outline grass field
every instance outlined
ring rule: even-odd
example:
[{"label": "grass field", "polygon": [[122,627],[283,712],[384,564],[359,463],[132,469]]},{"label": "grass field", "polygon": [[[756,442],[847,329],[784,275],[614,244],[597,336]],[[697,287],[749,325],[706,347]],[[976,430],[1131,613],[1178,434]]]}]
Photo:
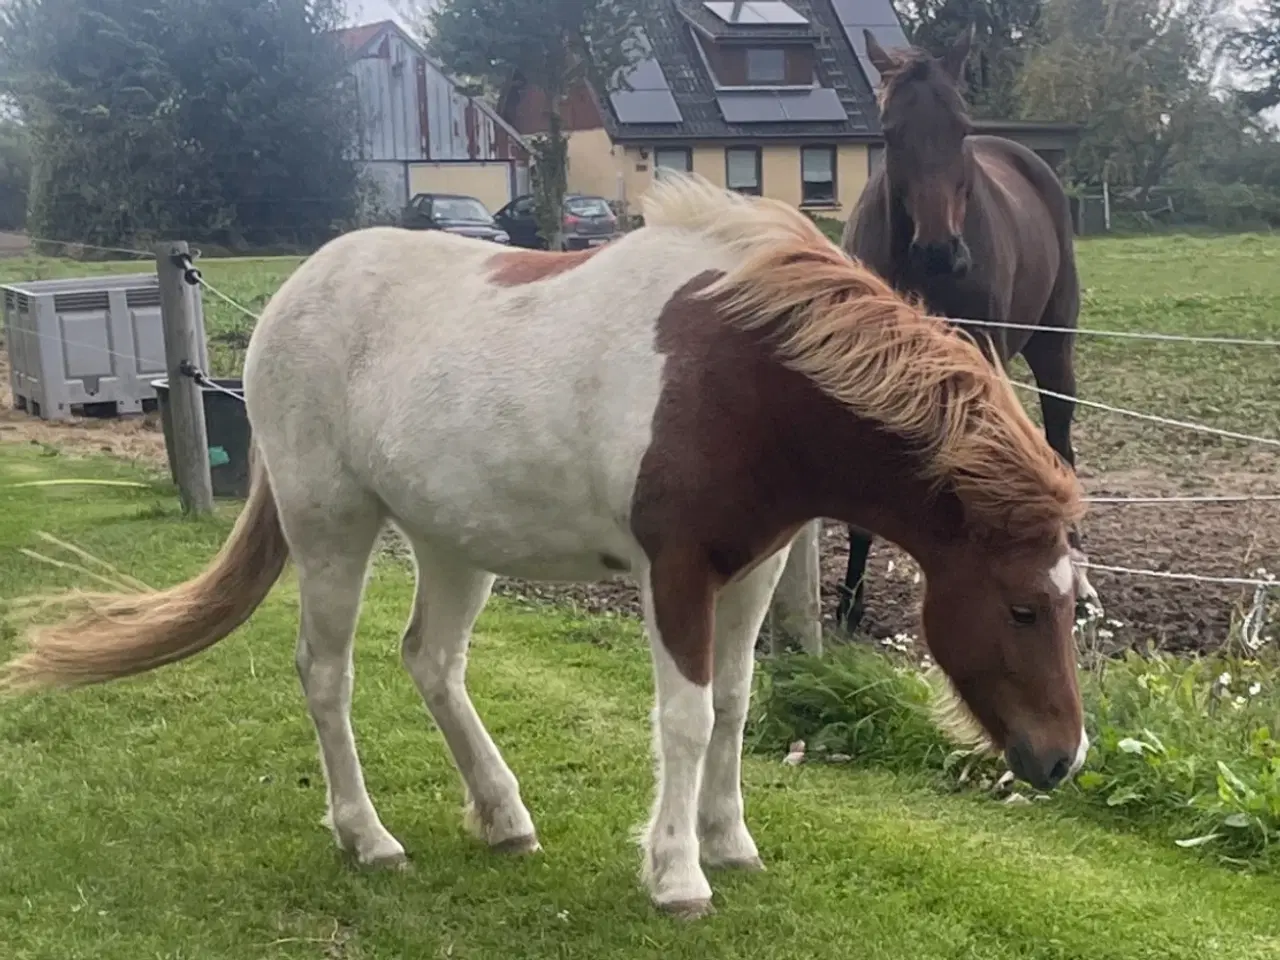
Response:
[{"label": "grass field", "polygon": [[[1280,879],[1176,849],[1168,838],[1103,818],[1079,816],[1068,802],[1005,806],[971,796],[941,794],[928,777],[870,768],[780,765],[774,757],[746,762],[748,819],[770,869],[760,876],[714,875],[718,915],[692,928],[656,917],[637,881],[638,854],[627,834],[647,813],[652,781],[647,720],[652,682],[637,624],[495,598],[478,627],[471,677],[478,708],[517,774],[547,850],[525,861],[494,858],[460,830],[458,779],[396,653],[413,587],[403,561],[381,558],[367,596],[358,648],[355,720],[371,792],[386,822],[414,855],[414,869],[402,875],[361,874],[343,863],[319,821],[325,805],[314,739],[291,663],[298,599],[289,575],[244,630],[195,662],[102,689],[0,705],[0,960],[191,958],[366,960],[524,957],[911,958],[1272,958],[1280,956]],[[230,507],[213,521],[182,521],[172,491],[154,470],[96,456],[95,433],[71,455],[57,445],[6,444],[0,431],[0,598],[90,582],[17,552],[22,547],[61,557],[37,532],[52,532],[158,587],[198,571],[229,529]],[[1280,237],[1089,240],[1080,244],[1086,327],[1280,337]],[[1280,437],[1280,353],[1082,339],[1078,362],[1082,396],[1250,432]],[[1264,450],[1158,430],[1082,410],[1076,439],[1085,475],[1108,489],[1276,483],[1277,460]],[[1123,536],[1134,543],[1174,540],[1201,563],[1211,534],[1239,547],[1220,572],[1280,559],[1280,532],[1273,512],[1190,523],[1125,515]],[[257,312],[297,260],[202,262],[209,282]],[[252,321],[208,295],[204,304],[216,373],[237,373]],[[148,263],[91,265],[30,258],[0,262],[0,281],[151,269]],[[79,477],[141,481],[145,487],[12,486],[23,482]],[[12,651],[13,630],[2,628],[0,657]],[[1197,593],[1185,593],[1186,618],[1197,617]]]},{"label": "grass field", "polygon": [[[457,777],[397,657],[397,640],[412,592],[404,565],[383,559],[370,586],[358,647],[355,719],[374,802],[414,855],[413,871],[396,875],[361,874],[344,864],[318,822],[325,806],[313,737],[291,665],[297,594],[287,578],[242,632],[197,661],[112,687],[0,705],[0,955],[9,960],[180,958],[482,958],[717,957],[924,960],[931,958],[1266,958],[1280,950],[1280,883],[1189,857],[1172,846],[1068,816],[1046,803],[1018,809],[935,792],[918,779],[869,770],[785,766],[752,758],[746,765],[748,816],[770,870],[760,876],[715,875],[719,914],[692,928],[656,916],[636,882],[637,853],[625,837],[646,812],[651,781],[647,728],[649,665],[635,625],[493,603],[479,625],[470,675],[476,702],[521,780],[546,848],[538,857],[506,861],[480,848],[460,830]],[[229,521],[190,522],[176,518],[169,488],[11,487],[42,478],[140,478],[113,463],[53,456],[0,445],[0,577],[0,595],[77,583],[75,574],[37,563],[11,547],[53,551],[35,535],[42,530],[77,544],[155,586],[190,574],[212,553]]]}]

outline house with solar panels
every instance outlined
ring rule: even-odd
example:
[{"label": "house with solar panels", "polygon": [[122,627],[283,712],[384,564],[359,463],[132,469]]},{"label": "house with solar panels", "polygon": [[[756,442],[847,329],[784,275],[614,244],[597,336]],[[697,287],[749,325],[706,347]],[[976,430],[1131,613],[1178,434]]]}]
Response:
[{"label": "house with solar panels", "polygon": [[[821,215],[843,218],[848,216],[884,146],[874,92],[880,77],[866,55],[863,30],[868,29],[885,48],[904,47],[908,41],[889,0],[648,0],[656,6],[642,39],[647,55],[628,72],[628,89],[607,94],[584,86],[570,94],[561,115],[569,137],[568,189],[613,199],[632,209],[655,175],[664,168],[693,171],[734,190],[776,198]],[[498,112],[524,136],[547,131],[545,96],[516,79],[502,95]],[[1067,125],[985,123],[979,128],[1021,140],[1055,163],[1065,156]]]}]

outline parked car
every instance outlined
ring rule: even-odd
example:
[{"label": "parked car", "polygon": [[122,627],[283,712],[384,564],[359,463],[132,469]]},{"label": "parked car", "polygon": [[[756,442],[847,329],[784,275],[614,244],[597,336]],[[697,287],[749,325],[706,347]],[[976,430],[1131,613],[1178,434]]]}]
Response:
[{"label": "parked car", "polygon": [[510,243],[510,235],[496,223],[494,217],[479,199],[467,195],[436,193],[421,193],[414,196],[404,210],[402,216],[402,225],[410,229],[436,230],[493,241],[502,244]]},{"label": "parked car", "polygon": [[[563,238],[563,250],[577,250],[601,245],[614,239],[618,234],[618,222],[607,200],[600,196],[577,194],[569,194],[564,199]],[[509,234],[513,245],[536,249],[546,249],[549,243],[540,233],[534,215],[534,197],[527,194],[513,200],[495,214],[495,222]]]}]

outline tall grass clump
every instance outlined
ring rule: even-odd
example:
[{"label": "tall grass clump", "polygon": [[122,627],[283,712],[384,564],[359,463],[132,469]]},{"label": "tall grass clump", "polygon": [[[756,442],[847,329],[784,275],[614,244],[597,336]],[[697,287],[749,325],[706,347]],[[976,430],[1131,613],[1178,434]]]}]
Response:
[{"label": "tall grass clump", "polygon": [[[1098,659],[1080,673],[1091,750],[1082,772],[1051,799],[1062,808],[1157,833],[1184,848],[1200,849],[1231,861],[1269,869],[1280,863],[1280,659],[1257,651],[1230,650],[1191,659],[1151,650]],[[797,739],[805,742],[808,761],[834,760],[882,767],[905,773],[926,773],[952,789],[989,789],[1004,799],[1024,799],[1001,758],[976,755],[949,742],[932,722],[929,678],[914,661],[859,644],[833,645],[822,659],[790,655],[762,664],[749,729],[749,744],[755,751],[781,757]]]}]

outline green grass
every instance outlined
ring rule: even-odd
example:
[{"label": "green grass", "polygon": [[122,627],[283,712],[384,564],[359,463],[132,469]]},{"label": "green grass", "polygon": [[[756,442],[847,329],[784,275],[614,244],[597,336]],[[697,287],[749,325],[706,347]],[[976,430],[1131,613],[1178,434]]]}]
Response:
[{"label": "green grass", "polygon": [[[692,927],[656,915],[636,881],[637,855],[626,836],[647,812],[652,780],[647,722],[651,686],[648,659],[635,624],[541,612],[494,600],[478,626],[469,681],[478,707],[521,781],[547,850],[523,861],[494,857],[461,832],[457,776],[396,653],[411,594],[408,569],[383,559],[369,586],[358,645],[355,719],[371,791],[386,822],[415,855],[413,871],[395,875],[364,874],[345,865],[318,822],[325,806],[313,737],[291,664],[298,598],[289,575],[241,632],[192,662],[95,690],[0,703],[0,956],[10,960],[186,958],[320,958],[679,957],[931,959],[936,958],[1270,958],[1280,951],[1280,882],[1207,864],[1153,840],[1079,819],[1053,803],[1016,808],[936,792],[922,777],[867,769],[780,765],[776,757],[746,761],[748,819],[770,869],[760,876],[714,874],[719,914]],[[11,445],[0,450],[0,597],[85,582],[21,555],[20,546],[50,553],[38,530],[74,543],[155,586],[191,575],[210,557],[230,525],[231,509],[201,523],[178,518],[171,489],[109,461],[49,456]],[[146,488],[10,486],[55,476],[143,480]]]},{"label": "green grass", "polygon": [[[1249,234],[1220,237],[1186,235],[1128,238],[1087,238],[1077,242],[1084,297],[1081,326],[1121,330],[1280,338],[1280,236]],[[1081,397],[1250,433],[1280,437],[1280,406],[1273,401],[1280,389],[1280,348],[1210,347],[1081,337],[1076,362]],[[1206,458],[1251,459],[1258,470],[1274,463],[1268,451],[1226,440],[1163,429],[1083,408],[1077,412],[1077,452],[1083,466],[1109,469],[1162,464],[1173,473],[1186,472]],[[300,260],[295,258],[204,260],[200,266],[210,282],[257,313]],[[204,297],[212,365],[219,375],[237,375],[253,321],[209,294]],[[151,269],[149,263],[88,263],[32,257],[0,262],[0,281]],[[1014,375],[1029,381],[1029,372],[1020,360],[1013,365]]]},{"label": "green grass", "polygon": [[[1133,651],[1120,658],[1098,658],[1080,675],[1086,726],[1093,740],[1085,771],[1052,798],[1061,810],[1123,829],[1134,829],[1195,853],[1272,874],[1280,864],[1280,743],[1272,736],[1280,727],[1280,667],[1274,654],[1249,659],[1226,651],[1191,660],[1153,652],[1144,657]],[[875,765],[899,772],[932,773],[939,788],[993,791],[996,797],[1018,786],[999,783],[1006,766],[997,758],[979,758],[948,741],[931,721],[931,685],[909,656],[895,657],[859,643],[834,648],[824,657],[788,656],[769,662],[761,672],[747,741],[753,750],[777,758],[796,740],[804,740],[813,759]]]}]

